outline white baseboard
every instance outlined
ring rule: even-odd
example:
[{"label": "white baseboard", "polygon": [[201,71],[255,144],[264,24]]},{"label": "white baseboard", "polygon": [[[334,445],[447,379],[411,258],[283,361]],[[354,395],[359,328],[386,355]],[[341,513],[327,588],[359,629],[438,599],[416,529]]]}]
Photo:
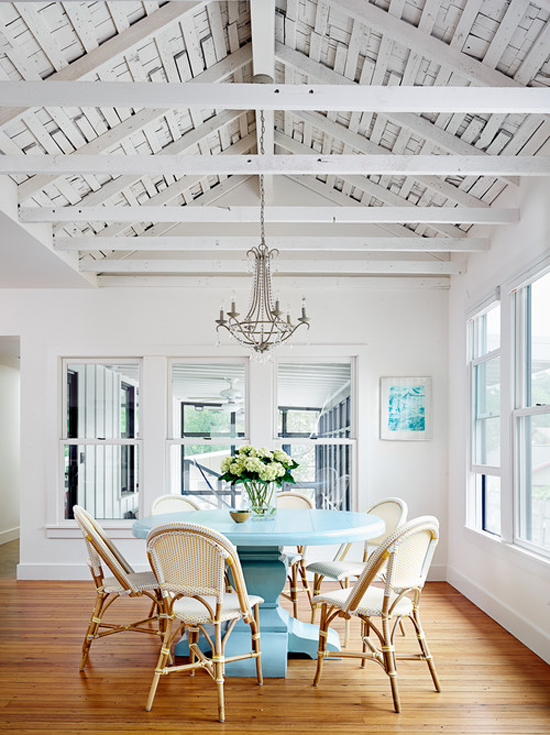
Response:
[{"label": "white baseboard", "polygon": [[447,581],[466,597],[547,663],[550,664],[550,636],[548,632],[530,623],[506,604],[474,583],[451,566],[447,571]]},{"label": "white baseboard", "polygon": [[10,542],[19,539],[20,535],[20,530],[19,526],[11,529],[0,531],[0,545],[2,545]]},{"label": "white baseboard", "polygon": [[90,572],[87,564],[28,564],[20,563],[17,567],[17,580],[41,580],[68,581],[91,580]]}]

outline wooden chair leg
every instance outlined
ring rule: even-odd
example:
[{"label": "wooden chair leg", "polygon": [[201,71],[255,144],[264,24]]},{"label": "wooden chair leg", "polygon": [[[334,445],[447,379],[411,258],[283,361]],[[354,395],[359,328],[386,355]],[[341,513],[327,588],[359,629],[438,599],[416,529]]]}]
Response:
[{"label": "wooden chair leg", "polygon": [[297,579],[297,575],[296,564],[293,564],[290,571],[289,575],[290,589],[290,598],[292,603],[293,615],[294,619],[298,617],[298,596]]},{"label": "wooden chair leg", "polygon": [[300,574],[302,585],[306,592],[309,601],[311,606],[312,594],[307,577],[307,572],[303,560],[301,560],[298,565],[298,570]]},{"label": "wooden chair leg", "polygon": [[254,620],[251,624],[252,640],[252,647],[255,654],[257,654],[255,661],[256,661],[256,671],[258,684],[263,686],[263,676],[261,664],[261,646],[260,637],[259,614],[259,605],[255,605],[253,609]]},{"label": "wooden chair leg", "polygon": [[319,629],[319,639],[317,663],[317,668],[313,684],[314,686],[318,685],[321,678],[328,633],[328,606],[323,602],[321,609],[321,617]]},{"label": "wooden chair leg", "polygon": [[153,679],[145,708],[147,712],[151,710],[160,678],[163,674],[166,663],[171,657],[170,650],[170,640],[173,620],[170,617],[167,621],[166,628]]},{"label": "wooden chair leg", "polygon": [[101,623],[102,608],[107,597],[106,595],[98,592],[96,595],[96,600],[90,619],[83,643],[79,670],[84,670],[86,666],[88,656],[92,641],[96,638],[99,627]]},{"label": "wooden chair leg", "polygon": [[214,674],[218,695],[218,718],[219,722],[225,722],[224,687],[224,658],[222,653],[223,649],[222,645],[221,624],[217,622],[215,626],[214,647],[212,654],[212,661],[214,665]]},{"label": "wooden chair leg", "polygon": [[411,617],[416,633],[423,660],[426,660],[434,686],[437,692],[441,692],[441,686],[435,665],[419,618],[416,609]]},{"label": "wooden chair leg", "polygon": [[382,649],[384,660],[384,668],[390,680],[392,694],[394,705],[394,709],[398,714],[401,710],[397,680],[396,659],[394,646],[391,633],[390,622],[387,618],[382,618],[382,622],[383,642]]},{"label": "wooden chair leg", "polygon": [[[323,575],[314,574],[313,591],[313,597],[314,597],[320,594],[322,580],[325,579]],[[317,609],[317,605],[312,603],[311,604],[311,617],[310,621],[313,625],[315,622],[316,615]]]}]

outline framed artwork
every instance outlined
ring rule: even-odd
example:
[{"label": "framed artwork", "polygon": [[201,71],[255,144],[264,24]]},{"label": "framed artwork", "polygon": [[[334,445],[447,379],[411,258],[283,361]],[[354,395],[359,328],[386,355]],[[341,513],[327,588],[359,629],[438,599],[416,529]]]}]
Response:
[{"label": "framed artwork", "polygon": [[381,381],[381,387],[380,438],[384,440],[427,440],[431,438],[431,378],[425,377],[383,377]]}]

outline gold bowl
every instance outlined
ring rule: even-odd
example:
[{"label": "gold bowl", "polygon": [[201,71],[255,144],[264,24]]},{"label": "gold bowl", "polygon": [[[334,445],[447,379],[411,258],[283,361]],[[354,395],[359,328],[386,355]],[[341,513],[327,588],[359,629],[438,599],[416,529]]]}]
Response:
[{"label": "gold bowl", "polygon": [[243,510],[233,510],[229,511],[231,518],[237,523],[242,523],[246,521],[250,516],[250,510],[241,509]]}]

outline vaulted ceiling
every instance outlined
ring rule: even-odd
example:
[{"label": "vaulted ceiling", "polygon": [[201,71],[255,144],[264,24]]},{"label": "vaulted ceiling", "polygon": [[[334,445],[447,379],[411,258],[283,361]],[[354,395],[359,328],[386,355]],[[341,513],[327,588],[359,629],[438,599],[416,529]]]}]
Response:
[{"label": "vaulted ceiling", "polygon": [[[550,98],[550,2],[543,0],[173,0],[169,2],[0,2],[0,173],[10,180],[0,191],[15,192],[16,209],[10,210],[10,195],[0,200],[0,270],[32,274],[28,285],[52,285],[48,269],[59,263],[85,285],[208,283],[228,274],[234,279],[247,274],[246,251],[259,240],[258,176],[264,176],[266,236],[268,246],[279,248],[278,277],[298,279],[392,275],[444,280],[467,269],[468,254],[487,250],[492,228],[512,226],[518,219],[518,186],[522,176],[550,176],[548,153]],[[19,275],[10,283],[0,277],[0,286],[19,285]],[[264,118],[263,146],[258,140]]]}]

